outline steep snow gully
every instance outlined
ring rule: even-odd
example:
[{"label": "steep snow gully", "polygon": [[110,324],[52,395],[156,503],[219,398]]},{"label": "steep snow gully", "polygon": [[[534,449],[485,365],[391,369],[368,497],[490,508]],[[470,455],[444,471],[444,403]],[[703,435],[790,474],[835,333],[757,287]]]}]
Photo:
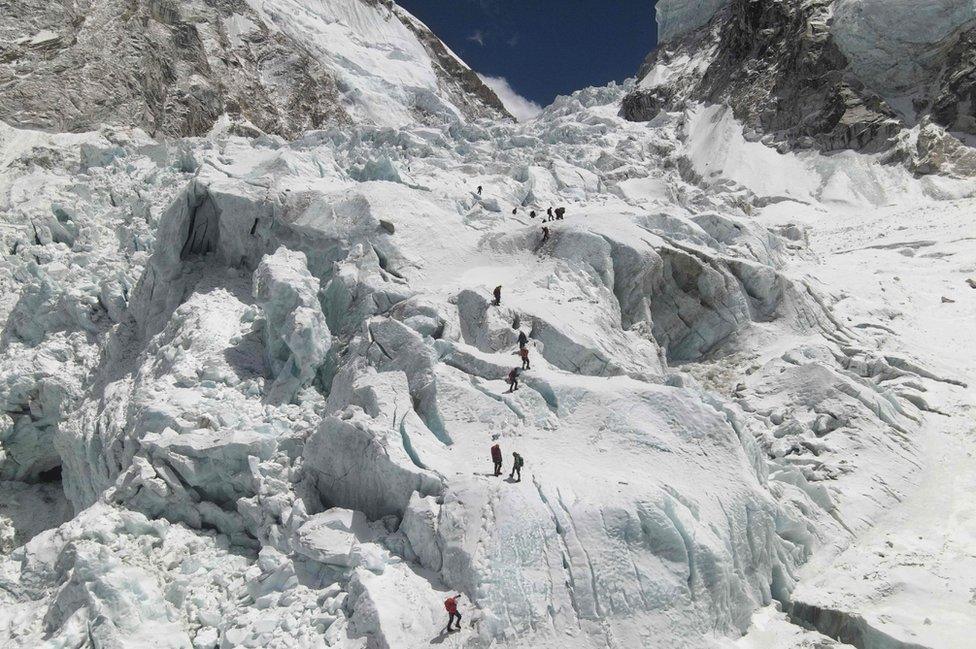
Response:
[{"label": "steep snow gully", "polygon": [[[285,139],[224,116],[205,135],[160,141],[129,125],[79,133],[46,133],[0,124],[0,346],[0,647],[347,648],[479,647],[606,648],[964,647],[970,641],[975,511],[967,503],[973,474],[972,400],[976,265],[971,229],[976,179],[925,175],[862,153],[781,153],[749,137],[728,107],[693,103],[637,123],[620,116],[632,81],[561,96],[536,119],[524,124],[450,114],[413,123],[342,123]],[[299,24],[330,25],[330,2],[288,21],[289,39],[300,39]],[[527,334],[531,365],[512,392],[504,379],[518,363],[518,332]],[[462,630],[448,634],[443,601],[461,593]],[[543,243],[541,224],[549,206],[567,209]],[[489,451],[494,442],[504,451],[504,475],[494,478]],[[329,26],[336,34],[376,27],[373,20]],[[526,458],[521,482],[508,477],[514,451]],[[400,82],[412,73],[390,32]]]}]

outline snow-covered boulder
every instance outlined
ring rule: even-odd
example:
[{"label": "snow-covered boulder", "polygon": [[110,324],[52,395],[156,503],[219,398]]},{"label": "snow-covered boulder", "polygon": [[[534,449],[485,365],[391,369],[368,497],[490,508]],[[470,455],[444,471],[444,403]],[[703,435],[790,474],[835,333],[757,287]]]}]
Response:
[{"label": "snow-covered boulder", "polygon": [[311,516],[296,530],[292,544],[295,551],[309,558],[324,564],[350,569],[361,567],[377,572],[383,572],[386,562],[380,547],[365,541],[367,522],[362,513],[335,508]]}]

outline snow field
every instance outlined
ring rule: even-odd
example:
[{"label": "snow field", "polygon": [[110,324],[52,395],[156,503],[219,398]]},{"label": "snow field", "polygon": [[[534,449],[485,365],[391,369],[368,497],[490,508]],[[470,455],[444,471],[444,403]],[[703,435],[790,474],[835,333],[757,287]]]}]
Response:
[{"label": "snow field", "polygon": [[[965,495],[972,475],[971,422],[973,373],[971,328],[961,325],[973,316],[968,280],[976,267],[969,239],[973,200],[887,205],[859,213],[857,222],[841,211],[823,213],[794,206],[795,217],[812,225],[811,245],[820,255],[798,269],[838,288],[836,314],[850,326],[870,333],[891,364],[883,381],[902,399],[912,402],[929,414],[918,434],[914,460],[925,469],[908,481],[885,485],[904,494],[903,500],[839,556],[825,555],[805,567],[794,600],[824,612],[809,619],[826,629],[889,644],[905,643],[935,648],[965,646],[972,623],[971,582],[973,563],[966,548],[971,546],[974,528],[972,510]],[[922,380],[898,368],[925,367]],[[777,210],[760,215],[763,222],[781,218]]]}]

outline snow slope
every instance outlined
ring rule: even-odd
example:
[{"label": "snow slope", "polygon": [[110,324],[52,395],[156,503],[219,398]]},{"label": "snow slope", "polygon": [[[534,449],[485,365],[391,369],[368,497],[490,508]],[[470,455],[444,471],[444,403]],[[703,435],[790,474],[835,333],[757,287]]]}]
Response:
[{"label": "snow slope", "polygon": [[823,255],[817,264],[803,269],[826,283],[843,287],[846,293],[837,311],[854,325],[873,332],[882,348],[906,355],[932,372],[930,379],[918,385],[905,384],[906,394],[933,413],[919,433],[919,462],[926,470],[911,482],[904,501],[884,517],[877,526],[836,559],[813,562],[803,570],[806,576],[793,598],[808,608],[800,613],[819,627],[852,639],[865,638],[858,646],[913,645],[936,648],[965,647],[970,641],[973,618],[972,585],[975,566],[972,552],[976,522],[970,497],[974,472],[973,437],[973,332],[967,324],[974,316],[973,288],[967,283],[976,268],[972,231],[972,200],[958,200],[906,208],[899,204],[858,212],[858,228],[841,211],[800,217],[818,224],[810,245]]},{"label": "snow slope", "polygon": [[[309,3],[290,0],[249,0],[249,5],[272,29],[279,30],[289,38],[311,52],[316,62],[332,70],[341,95],[342,106],[355,122],[395,126],[411,125],[421,115],[428,119],[462,120],[481,99],[485,104],[479,114],[500,116],[505,113],[495,95],[421,23],[395,4],[357,0],[321,0]],[[456,87],[460,82],[470,87]]]}]

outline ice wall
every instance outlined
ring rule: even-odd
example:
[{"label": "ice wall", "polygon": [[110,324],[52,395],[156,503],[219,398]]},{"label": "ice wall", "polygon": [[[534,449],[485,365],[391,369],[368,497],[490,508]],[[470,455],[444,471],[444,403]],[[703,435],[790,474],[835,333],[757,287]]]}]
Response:
[{"label": "ice wall", "polygon": [[656,6],[656,18],[658,26],[658,41],[662,43],[671,40],[706,24],[723,5],[727,4],[728,0],[659,0]]},{"label": "ice wall", "polygon": [[927,81],[928,75],[938,72],[943,48],[936,46],[976,19],[976,3],[972,0],[930,0],[923,2],[912,0],[836,0],[831,32],[858,76],[877,91],[886,94],[910,92],[914,87]]}]

